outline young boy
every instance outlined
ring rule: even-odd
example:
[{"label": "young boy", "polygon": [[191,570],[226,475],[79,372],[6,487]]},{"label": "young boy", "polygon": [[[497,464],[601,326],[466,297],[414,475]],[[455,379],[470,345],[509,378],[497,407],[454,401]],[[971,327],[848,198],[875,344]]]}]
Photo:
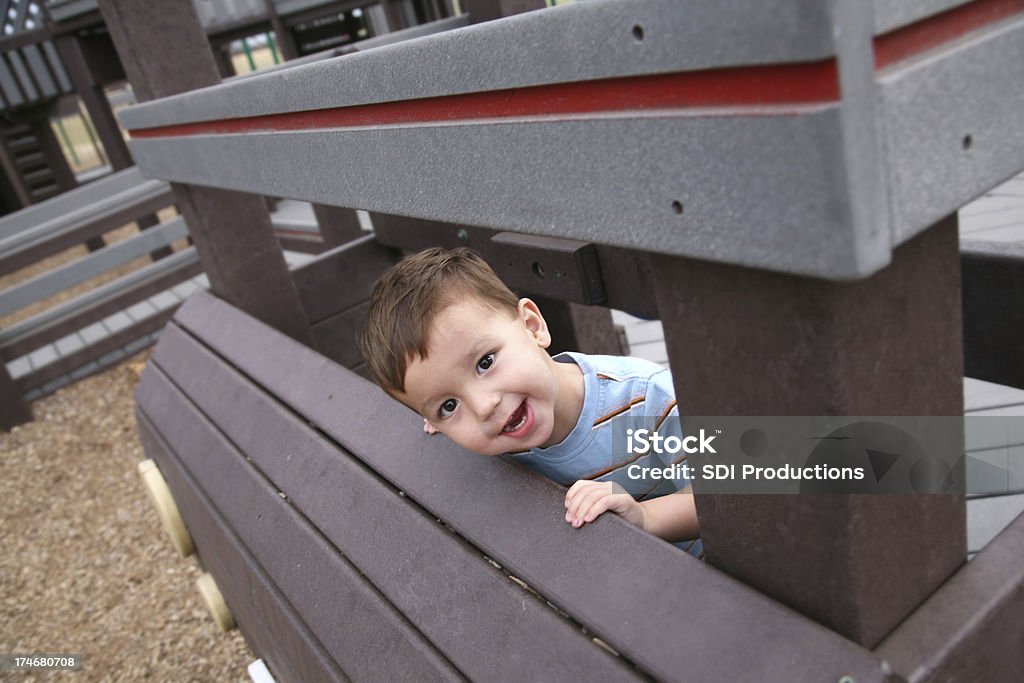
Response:
[{"label": "young boy", "polygon": [[[424,431],[442,433],[470,451],[486,455],[506,455],[565,485],[574,482],[565,496],[566,521],[578,528],[611,510],[651,533],[673,542],[698,538],[699,532],[693,498],[685,479],[670,487],[671,495],[647,497],[665,491],[664,481],[635,481],[641,467],[667,467],[653,452],[637,455],[613,446],[612,430],[624,420],[655,415],[654,427],[679,423],[671,376],[666,369],[639,359],[564,353],[552,358],[545,350],[552,341],[545,321],[534,301],[516,297],[480,257],[467,248],[451,250],[430,249],[405,259],[383,275],[374,289],[361,347],[372,377],[386,392],[424,417]],[[680,546],[696,555],[700,549],[699,539]]]}]

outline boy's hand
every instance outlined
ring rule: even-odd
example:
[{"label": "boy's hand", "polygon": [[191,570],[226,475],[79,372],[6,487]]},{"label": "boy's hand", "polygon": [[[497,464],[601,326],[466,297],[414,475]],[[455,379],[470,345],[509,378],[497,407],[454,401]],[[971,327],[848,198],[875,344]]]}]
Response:
[{"label": "boy's hand", "polygon": [[610,482],[579,480],[568,490],[565,500],[566,511],[565,520],[577,528],[596,519],[602,512],[614,511],[631,523],[643,527],[644,517],[643,507],[621,487]]},{"label": "boy's hand", "polygon": [[437,429],[424,417],[423,431],[428,434],[434,434],[439,433]]}]

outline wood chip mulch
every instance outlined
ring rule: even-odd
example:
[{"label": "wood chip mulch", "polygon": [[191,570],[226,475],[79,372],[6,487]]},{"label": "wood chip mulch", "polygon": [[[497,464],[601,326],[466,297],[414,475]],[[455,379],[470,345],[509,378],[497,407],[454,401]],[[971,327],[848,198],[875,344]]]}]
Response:
[{"label": "wood chip mulch", "polygon": [[135,428],[133,392],[148,352],[144,352],[104,373],[86,379],[32,404],[35,420],[0,436],[0,653],[83,653],[84,665],[80,672],[0,672],[0,681],[72,680],[77,681],[250,681],[245,667],[255,659],[238,630],[220,633],[200,598],[195,583],[201,573],[196,556],[180,559],[160,523],[135,468],[144,456]]}]

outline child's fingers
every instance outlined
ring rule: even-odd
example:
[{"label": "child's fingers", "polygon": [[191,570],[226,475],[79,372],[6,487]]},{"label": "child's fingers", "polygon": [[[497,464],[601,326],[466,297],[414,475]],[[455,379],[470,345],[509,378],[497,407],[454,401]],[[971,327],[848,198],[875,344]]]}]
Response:
[{"label": "child's fingers", "polygon": [[581,488],[574,497],[570,504],[568,512],[570,522],[577,526],[585,522],[593,521],[600,513],[608,509],[608,498],[614,498],[611,482],[595,482],[595,485]]},{"label": "child's fingers", "polygon": [[584,499],[591,495],[596,491],[604,489],[610,490],[610,483],[587,480],[579,480],[568,490],[565,500],[565,505],[568,510],[575,511]]},{"label": "child's fingers", "polygon": [[565,506],[569,507],[572,501],[579,496],[581,491],[582,491],[602,482],[597,482],[590,480],[578,480],[567,490],[565,501]]}]

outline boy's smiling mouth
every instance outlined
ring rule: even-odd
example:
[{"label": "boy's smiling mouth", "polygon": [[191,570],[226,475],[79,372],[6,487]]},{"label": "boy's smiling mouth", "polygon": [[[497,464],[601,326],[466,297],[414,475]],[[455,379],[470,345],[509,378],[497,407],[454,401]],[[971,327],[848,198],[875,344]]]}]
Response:
[{"label": "boy's smiling mouth", "polygon": [[529,431],[529,427],[532,426],[532,412],[525,398],[509,418],[502,430],[502,435],[516,437],[521,436]]}]

